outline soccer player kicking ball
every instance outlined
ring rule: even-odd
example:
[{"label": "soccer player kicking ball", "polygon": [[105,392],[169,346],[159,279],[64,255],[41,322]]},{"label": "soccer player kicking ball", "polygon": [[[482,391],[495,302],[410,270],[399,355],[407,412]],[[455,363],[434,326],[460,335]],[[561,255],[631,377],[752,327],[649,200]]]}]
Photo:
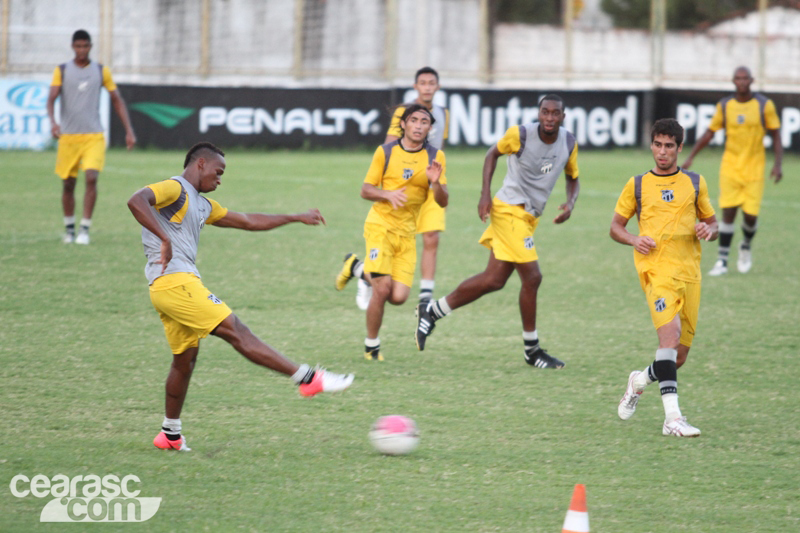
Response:
[{"label": "soccer player kicking ball", "polygon": [[[702,176],[677,167],[677,157],[683,146],[684,130],[675,119],[659,119],[653,126],[651,132],[651,148],[656,164],[655,168],[629,180],[617,202],[609,234],[615,241],[634,247],[634,262],[658,337],[659,344],[653,363],[643,371],[631,371],[625,393],[618,406],[618,416],[625,421],[633,416],[640,397],[647,385],[658,380],[665,414],[662,434],[682,437],[697,437],[701,430],[689,424],[679,408],[677,389],[677,370],[685,363],[696,330],[701,290],[700,258],[701,250],[700,239],[711,241],[718,238],[718,227],[705,180]],[[634,214],[639,218],[639,236],[629,233],[625,227]]]},{"label": "soccer player kicking ball", "polygon": [[447,207],[449,197],[446,185],[446,162],[444,152],[430,145],[426,140],[435,119],[424,105],[413,104],[406,107],[400,121],[403,134],[402,138],[378,147],[375,152],[361,191],[362,198],[374,202],[365,221],[366,259],[362,262],[353,254],[348,254],[335,282],[336,290],[343,290],[348,281],[355,277],[368,283],[374,288],[366,312],[365,359],[382,361],[379,336],[385,304],[401,305],[409,297],[416,265],[416,247],[415,238],[417,216],[431,189],[437,205]]},{"label": "soccer player kicking ball", "polygon": [[200,194],[214,191],[219,185],[226,166],[223,152],[213,144],[203,142],[195,145],[187,153],[182,174],[139,190],[128,200],[128,206],[136,220],[143,226],[142,237],[147,262],[145,273],[150,285],[150,298],[163,323],[167,339],[173,354],[173,361],[166,383],[166,413],[161,432],[154,440],[156,448],[189,451],[182,430],[180,416],[199,348],[199,340],[211,334],[222,338],[252,362],[289,376],[298,384],[301,396],[313,396],[322,392],[334,392],[346,389],[353,382],[354,376],[334,374],[322,369],[313,369],[307,364],[299,365],[288,359],[255,336],[227,305],[204,287],[195,263],[200,231],[205,224],[254,231],[265,231],[293,222],[315,225],[324,224],[324,218],[316,208],[298,215],[275,215],[232,212]]},{"label": "soccer player kicking ball", "polygon": [[[490,224],[479,242],[491,250],[486,270],[464,281],[450,294],[428,304],[422,303],[417,307],[417,324],[415,338],[418,349],[423,350],[428,336],[432,333],[435,323],[455,309],[468,304],[488,293],[501,289],[516,269],[522,283],[519,299],[520,312],[522,320],[525,361],[534,367],[556,369],[566,364],[540,348],[536,322],[537,293],[542,277],[538,264],[538,255],[534,245],[534,233],[547,201],[562,171],[565,171],[567,201],[558,208],[562,211],[554,220],[557,225],[569,219],[579,193],[577,156],[578,148],[574,135],[561,126],[565,116],[563,99],[551,93],[542,99],[539,106],[538,122],[510,127],[502,139],[487,152],[483,169],[483,186],[478,208],[479,217],[485,222],[490,217]],[[507,154],[508,170],[502,187],[492,200],[491,183],[499,156]]]}]

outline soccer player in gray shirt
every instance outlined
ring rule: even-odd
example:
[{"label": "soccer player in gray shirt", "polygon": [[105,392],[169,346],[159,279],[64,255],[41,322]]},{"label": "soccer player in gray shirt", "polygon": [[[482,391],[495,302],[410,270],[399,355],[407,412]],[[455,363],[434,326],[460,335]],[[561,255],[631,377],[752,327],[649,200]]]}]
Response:
[{"label": "soccer player in gray shirt", "polygon": [[312,396],[322,392],[334,392],[346,389],[353,381],[353,375],[341,375],[293,362],[255,336],[225,303],[204,287],[195,263],[200,231],[206,224],[252,231],[266,231],[295,221],[315,226],[326,222],[317,208],[295,215],[277,215],[232,212],[200,194],[213,191],[219,186],[226,166],[224,153],[210,142],[195,144],[187,153],[182,175],[139,189],[127,203],[134,217],[142,226],[142,240],[147,261],[145,273],[149,283],[151,302],[160,315],[173,356],[173,361],[166,383],[165,417],[161,431],[154,440],[156,448],[189,451],[182,433],[181,412],[199,350],[199,340],[212,334],[225,340],[250,361],[291,377],[298,384],[301,396]]},{"label": "soccer player in gray shirt", "polygon": [[[75,53],[74,59],[55,68],[47,102],[47,108],[53,137],[58,139],[58,151],[55,172],[62,180],[62,204],[65,226],[64,243],[89,244],[89,231],[97,194],[97,181],[105,160],[105,141],[99,109],[101,91],[104,87],[109,92],[113,106],[125,128],[127,149],[132,149],[136,141],[125,103],[111,76],[109,68],[88,59],[92,44],[90,36],[85,30],[78,30],[72,36],[72,47]],[[85,170],[86,186],[79,235],[75,236],[75,204],[74,191],[79,169]],[[55,101],[61,96],[60,126],[55,117]]]},{"label": "soccer player in gray shirt", "polygon": [[[437,321],[450,314],[453,310],[471,303],[485,294],[502,289],[514,270],[519,274],[522,284],[519,300],[523,329],[524,357],[527,363],[538,368],[562,368],[565,363],[545,352],[540,346],[536,324],[537,292],[542,279],[534,239],[534,232],[558,177],[564,170],[566,177],[566,202],[559,207],[561,212],[553,221],[558,225],[569,219],[579,193],[577,156],[578,148],[574,135],[561,126],[565,116],[563,100],[558,95],[548,94],[539,103],[538,122],[510,127],[500,141],[488,150],[483,167],[483,185],[477,213],[483,222],[490,217],[490,224],[479,241],[490,250],[489,262],[485,271],[464,281],[450,294],[426,305],[421,303],[417,308],[417,325],[415,336],[418,349],[422,350]],[[508,168],[503,185],[492,200],[491,194],[491,181],[500,155],[507,155]]]}]

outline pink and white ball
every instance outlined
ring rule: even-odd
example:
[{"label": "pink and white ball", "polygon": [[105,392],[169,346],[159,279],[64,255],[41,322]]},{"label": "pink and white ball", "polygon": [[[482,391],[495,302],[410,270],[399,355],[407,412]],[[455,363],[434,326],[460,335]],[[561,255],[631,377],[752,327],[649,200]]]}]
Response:
[{"label": "pink and white ball", "polygon": [[381,453],[387,455],[405,455],[410,453],[418,446],[419,440],[419,433],[415,422],[410,418],[400,415],[389,415],[378,418],[369,434],[369,438],[373,446]]}]

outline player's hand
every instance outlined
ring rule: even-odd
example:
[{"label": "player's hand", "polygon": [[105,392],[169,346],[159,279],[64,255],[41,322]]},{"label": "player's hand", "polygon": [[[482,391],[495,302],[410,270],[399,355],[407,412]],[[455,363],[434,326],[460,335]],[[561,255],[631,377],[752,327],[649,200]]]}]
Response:
[{"label": "player's hand", "polygon": [[154,263],[162,265],[162,269],[161,273],[163,274],[172,258],[173,253],[171,244],[171,240],[162,240],[160,248],[161,258]]},{"label": "player's hand", "polygon": [[51,127],[51,132],[52,136],[56,139],[59,139],[61,134],[60,126],[58,124],[54,123],[53,123]]},{"label": "player's hand", "polygon": [[771,174],[771,178],[774,182],[775,184],[779,183],[782,179],[782,167],[777,165],[775,165],[772,169]]},{"label": "player's hand", "polygon": [[490,214],[492,205],[492,200],[490,196],[486,195],[482,195],[478,205],[478,211],[481,221],[485,223]]},{"label": "player's hand", "polygon": [[643,255],[648,255],[651,250],[656,248],[656,243],[651,237],[647,236],[639,236],[634,238],[634,242],[633,245],[636,250]]},{"label": "player's hand", "polygon": [[560,224],[566,221],[570,218],[573,207],[567,203],[563,203],[558,209],[562,212],[552,221],[556,224]]},{"label": "player's hand", "polygon": [[442,170],[442,166],[440,162],[433,160],[430,165],[426,169],[426,173],[428,180],[430,184],[438,183],[441,176]]},{"label": "player's hand", "polygon": [[693,162],[693,161],[692,157],[688,157],[680,167],[680,168],[685,169],[689,169]]},{"label": "player's hand", "polygon": [[708,224],[704,222],[700,222],[695,225],[695,231],[698,238],[703,240],[708,241],[712,240],[714,236],[714,232]]},{"label": "player's hand", "polygon": [[394,209],[398,209],[404,206],[407,201],[407,196],[405,193],[406,186],[396,190],[388,191],[384,191],[384,197],[386,201],[389,201]]},{"label": "player's hand", "polygon": [[127,150],[132,150],[137,141],[137,139],[135,135],[132,131],[130,131],[126,133],[126,140]]},{"label": "player's hand", "polygon": [[299,221],[307,225],[325,225],[326,221],[321,213],[318,209],[312,209],[298,216]]}]

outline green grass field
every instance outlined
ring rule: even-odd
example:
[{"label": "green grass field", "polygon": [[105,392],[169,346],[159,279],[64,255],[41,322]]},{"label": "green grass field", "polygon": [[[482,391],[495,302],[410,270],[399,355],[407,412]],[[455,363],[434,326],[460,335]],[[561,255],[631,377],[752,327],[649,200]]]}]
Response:
[{"label": "green grass field", "polygon": [[[550,223],[565,192],[560,181],[535,236],[544,278],[540,292],[538,329],[544,348],[568,362],[564,371],[542,371],[524,364],[515,277],[504,289],[459,310],[439,326],[422,354],[414,348],[414,301],[387,310],[381,337],[385,363],[363,360],[364,316],[354,305],[354,285],[337,294],[332,285],[345,251],[363,252],[362,225],[369,205],[358,193],[371,156],[365,152],[230,152],[222,186],[212,196],[237,211],[295,212],[318,206],[329,220],[325,228],[294,225],[259,234],[210,227],[203,231],[199,263],[205,284],[265,340],[293,359],[357,374],[354,386],[344,394],[302,399],[288,379],[252,365],[218,338],[205,339],[181,419],[192,453],[164,453],[151,445],[163,418],[163,384],[171,359],[159,319],[149,303],[139,229],[124,204],[135,189],[181,172],[182,152],[109,152],[90,246],[61,245],[60,181],[52,174],[55,153],[3,153],[0,171],[0,319],[0,411],[0,531],[137,531],[559,532],[576,482],[586,484],[592,532],[779,532],[800,530],[798,397],[796,384],[800,282],[796,216],[800,209],[800,157],[786,157],[783,184],[767,187],[751,274],[704,279],[699,328],[689,360],[678,375],[683,414],[704,432],[698,440],[661,437],[663,411],[656,386],[648,389],[633,420],[621,422],[615,412],[630,370],[643,368],[653,359],[656,339],[633,266],[632,251],[607,237],[615,200],[628,178],[653,166],[648,151],[582,152],[581,195],[571,221],[560,227]],[[19,475],[137,474],[142,496],[164,498],[155,517],[141,525],[71,526],[38,523],[47,498],[15,498],[8,488],[12,476]],[[436,294],[441,296],[484,267],[489,253],[476,242],[484,227],[476,215],[483,152],[457,151],[448,154],[450,201],[447,232],[442,236]],[[408,457],[383,457],[372,450],[366,435],[376,417],[396,412],[416,419],[422,434],[420,448]],[[719,151],[706,150],[696,163],[716,199]],[[716,256],[716,243],[704,244],[703,270],[708,271]]]}]

